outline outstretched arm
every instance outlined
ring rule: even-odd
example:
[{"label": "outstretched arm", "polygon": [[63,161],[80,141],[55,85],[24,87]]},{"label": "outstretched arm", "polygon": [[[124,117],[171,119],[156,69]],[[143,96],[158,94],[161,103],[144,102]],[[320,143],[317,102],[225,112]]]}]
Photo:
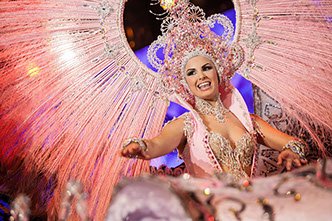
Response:
[{"label": "outstretched arm", "polygon": [[184,119],[179,118],[169,123],[169,124],[164,127],[161,133],[157,136],[151,139],[147,140],[143,140],[147,147],[147,151],[144,151],[142,147],[137,143],[130,143],[128,146],[121,150],[121,155],[125,157],[137,156],[137,158],[149,160],[150,159],[165,155],[169,153],[176,148],[183,148],[186,142],[186,138],[183,131],[184,125]]},{"label": "outstretched arm", "polygon": [[286,134],[276,129],[271,126],[265,121],[263,120],[259,117],[253,114],[252,116],[253,116],[255,120],[258,124],[262,133],[258,140],[259,143],[281,152],[278,157],[278,162],[277,164],[281,165],[283,161],[286,161],[286,166],[287,170],[290,170],[293,162],[298,166],[301,166],[301,162],[303,164],[307,163],[307,159],[300,159],[299,155],[288,149],[283,150],[283,147],[293,140],[298,140],[298,139],[292,136]]}]

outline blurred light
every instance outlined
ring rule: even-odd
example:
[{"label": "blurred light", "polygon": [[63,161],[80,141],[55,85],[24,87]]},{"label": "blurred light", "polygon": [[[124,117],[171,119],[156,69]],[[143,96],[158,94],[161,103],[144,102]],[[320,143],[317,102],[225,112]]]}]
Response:
[{"label": "blurred light", "polygon": [[134,32],[132,28],[131,27],[127,27],[126,29],[126,33],[128,38],[131,39],[134,37]]},{"label": "blurred light", "polygon": [[301,196],[298,192],[294,197],[295,202],[296,201],[299,201],[301,198]]},{"label": "blurred light", "polygon": [[39,67],[34,64],[35,63],[30,63],[27,68],[29,77],[32,77],[38,74],[39,74]]},{"label": "blurred light", "polygon": [[161,7],[165,10],[166,10],[175,5],[175,0],[161,0],[160,3]]},{"label": "blurred light", "polygon": [[65,61],[65,62],[70,61],[74,58],[76,54],[71,50],[67,49],[65,49],[60,57],[60,60]]},{"label": "blurred light", "polygon": [[76,46],[73,42],[72,44],[73,38],[72,36],[62,36],[60,37],[56,36],[55,35],[52,43],[57,46],[53,49],[57,55],[60,63],[63,65],[67,66],[71,65],[74,61],[74,57],[75,58],[78,56],[78,52],[77,48],[74,47]]},{"label": "blurred light", "polygon": [[204,193],[205,195],[209,195],[211,192],[210,188],[205,188]]},{"label": "blurred light", "polygon": [[134,48],[136,44],[135,43],[134,41],[130,41],[129,44],[131,48]]},{"label": "blurred light", "polygon": [[188,178],[189,180],[190,176],[188,173],[184,173],[183,176],[183,178],[187,180]]},{"label": "blurred light", "polygon": [[250,183],[249,182],[248,180],[244,180],[243,183],[244,186],[247,187],[248,187]]}]

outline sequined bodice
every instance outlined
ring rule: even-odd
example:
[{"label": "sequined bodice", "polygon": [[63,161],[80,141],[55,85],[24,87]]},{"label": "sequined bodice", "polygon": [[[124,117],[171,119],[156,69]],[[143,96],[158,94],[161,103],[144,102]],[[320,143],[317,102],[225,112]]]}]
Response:
[{"label": "sequined bodice", "polygon": [[[219,163],[223,167],[227,167],[228,170],[227,173],[232,174],[236,180],[249,177],[245,171],[245,168],[251,165],[256,145],[256,141],[250,133],[246,132],[244,133],[240,140],[236,141],[233,149],[231,142],[220,134],[212,131],[208,131],[201,118],[199,118],[200,122],[205,129],[206,133],[208,137],[208,144]],[[193,135],[194,131],[192,119],[190,113],[186,113],[179,117],[184,118],[184,130],[188,140],[190,143],[191,136]]]},{"label": "sequined bodice", "polygon": [[218,160],[220,164],[225,166],[228,168],[228,172],[234,175],[236,180],[244,177],[248,178],[248,176],[245,172],[244,169],[252,164],[252,158],[254,153],[256,142],[248,132],[244,133],[241,139],[236,141],[234,149],[232,146],[231,142],[220,134],[215,132],[209,132],[209,143],[212,150],[215,156]]}]

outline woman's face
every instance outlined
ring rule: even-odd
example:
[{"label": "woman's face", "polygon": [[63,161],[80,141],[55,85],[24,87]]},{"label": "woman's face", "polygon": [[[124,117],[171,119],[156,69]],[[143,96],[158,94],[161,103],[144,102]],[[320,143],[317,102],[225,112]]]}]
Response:
[{"label": "woman's face", "polygon": [[186,81],[192,93],[197,97],[207,100],[216,101],[218,97],[219,93],[218,87],[219,85],[218,77],[216,68],[211,60],[203,56],[195,56],[190,59],[185,66],[184,72]]}]

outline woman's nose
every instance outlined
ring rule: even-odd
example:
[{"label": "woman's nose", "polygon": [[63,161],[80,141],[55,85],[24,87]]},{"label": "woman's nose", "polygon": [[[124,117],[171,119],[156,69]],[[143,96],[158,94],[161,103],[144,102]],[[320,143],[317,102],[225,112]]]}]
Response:
[{"label": "woman's nose", "polygon": [[201,71],[199,71],[198,74],[199,80],[202,80],[206,78],[205,74]]}]

